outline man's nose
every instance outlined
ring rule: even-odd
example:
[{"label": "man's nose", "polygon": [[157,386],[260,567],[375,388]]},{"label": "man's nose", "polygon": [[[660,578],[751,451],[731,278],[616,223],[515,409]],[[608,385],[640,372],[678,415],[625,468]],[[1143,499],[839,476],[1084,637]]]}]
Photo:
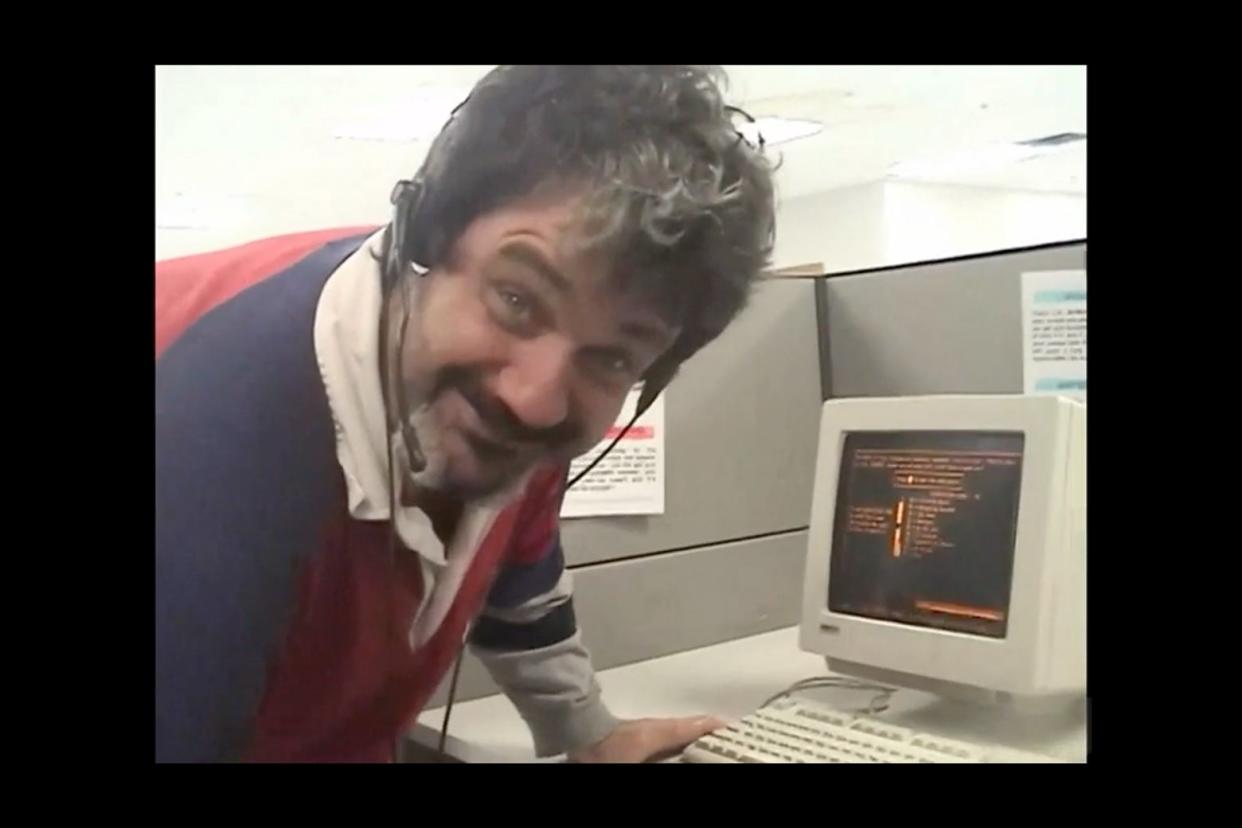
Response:
[{"label": "man's nose", "polygon": [[509,363],[497,375],[494,393],[526,427],[533,429],[549,428],[563,423],[569,415],[572,369],[572,355],[570,347],[558,337],[546,336],[520,343],[511,351]]}]

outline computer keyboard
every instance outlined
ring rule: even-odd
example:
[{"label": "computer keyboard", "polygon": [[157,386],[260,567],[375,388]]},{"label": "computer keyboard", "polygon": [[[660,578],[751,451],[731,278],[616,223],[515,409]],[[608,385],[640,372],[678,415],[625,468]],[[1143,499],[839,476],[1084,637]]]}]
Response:
[{"label": "computer keyboard", "polygon": [[761,709],[726,727],[695,741],[682,755],[685,762],[719,763],[978,763],[1023,760],[987,747],[922,733],[873,718],[859,716],[798,699],[783,699]]}]

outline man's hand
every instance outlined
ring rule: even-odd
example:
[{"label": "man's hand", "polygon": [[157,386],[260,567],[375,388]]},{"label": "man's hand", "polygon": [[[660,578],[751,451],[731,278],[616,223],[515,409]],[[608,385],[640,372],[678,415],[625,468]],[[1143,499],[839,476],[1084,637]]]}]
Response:
[{"label": "man's hand", "polygon": [[674,755],[701,737],[726,725],[725,721],[709,716],[678,719],[643,719],[624,722],[598,743],[570,755],[569,761],[587,763],[636,763],[656,760]]}]

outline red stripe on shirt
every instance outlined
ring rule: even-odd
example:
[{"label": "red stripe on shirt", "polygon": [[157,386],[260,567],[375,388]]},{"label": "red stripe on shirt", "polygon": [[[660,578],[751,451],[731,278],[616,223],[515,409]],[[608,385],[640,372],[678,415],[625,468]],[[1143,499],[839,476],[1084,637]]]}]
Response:
[{"label": "red stripe on shirt", "polygon": [[222,250],[165,260],[155,264],[155,352],[156,358],[186,330],[205,314],[249,287],[285,269],[325,244],[354,235],[374,232],[377,228],[372,226],[322,230],[277,236]]}]

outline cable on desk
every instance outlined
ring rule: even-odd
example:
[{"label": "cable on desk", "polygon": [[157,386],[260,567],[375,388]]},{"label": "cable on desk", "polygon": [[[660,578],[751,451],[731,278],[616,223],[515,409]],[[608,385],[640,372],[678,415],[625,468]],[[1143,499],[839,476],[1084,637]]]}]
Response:
[{"label": "cable on desk", "polygon": [[798,681],[779,693],[767,699],[760,707],[766,707],[774,702],[803,690],[818,688],[831,688],[858,691],[869,691],[874,693],[866,709],[858,712],[868,715],[875,715],[888,709],[891,698],[897,689],[880,684],[843,677],[829,676],[817,676]]}]

